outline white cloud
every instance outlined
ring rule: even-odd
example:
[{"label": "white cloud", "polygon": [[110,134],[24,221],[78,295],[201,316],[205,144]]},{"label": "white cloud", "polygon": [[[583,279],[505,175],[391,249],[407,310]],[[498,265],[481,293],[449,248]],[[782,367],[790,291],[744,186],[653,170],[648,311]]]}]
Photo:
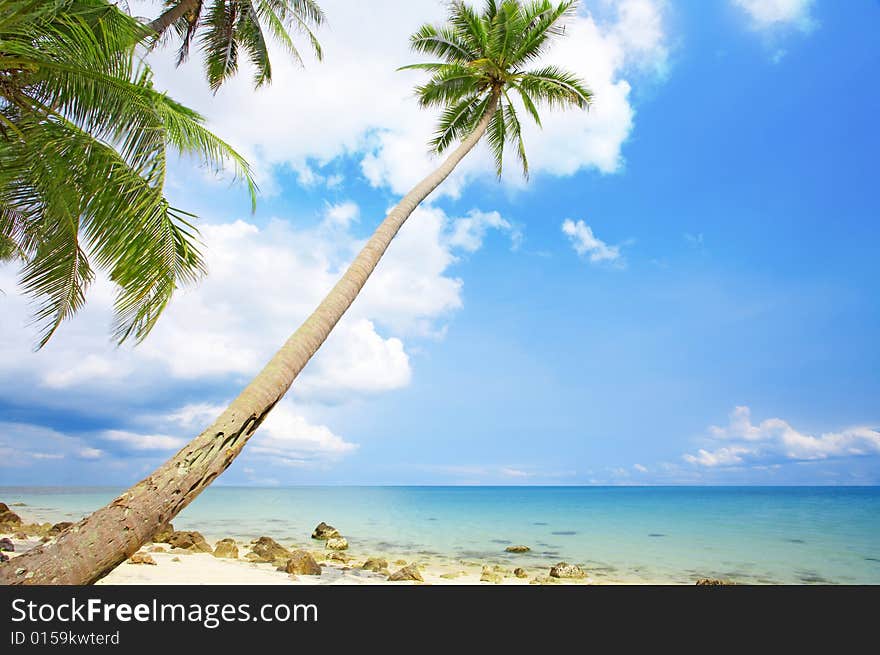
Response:
[{"label": "white cloud", "polygon": [[19,467],[32,465],[36,461],[55,461],[69,458],[91,460],[104,455],[101,450],[91,447],[81,438],[64,434],[48,427],[24,423],[8,422],[0,422],[0,467]]},{"label": "white cloud", "polygon": [[110,358],[101,355],[89,354],[81,360],[74,363],[69,368],[53,370],[47,373],[43,380],[45,385],[52,388],[64,388],[98,377],[106,379],[118,379],[124,377],[127,371],[116,367]]},{"label": "white cloud", "polygon": [[704,449],[699,449],[697,455],[686,454],[683,456],[684,460],[690,463],[709,467],[734,465],[743,463],[743,456],[752,452],[749,448],[741,447],[724,447],[712,451],[708,451]]},{"label": "white cloud", "polygon": [[[257,372],[332,286],[363,242],[350,233],[351,220],[360,213],[356,204],[342,203],[329,207],[322,222],[309,229],[294,229],[290,223],[276,220],[263,227],[244,221],[201,226],[209,276],[196,287],[180,291],[170,304],[149,340],[137,347],[114,347],[107,337],[114,292],[107,279],[97,279],[84,312],[65,324],[45,349],[36,353],[30,348],[35,334],[27,326],[31,306],[16,290],[13,266],[0,266],[0,287],[8,291],[0,297],[0,389],[7,400],[46,407],[84,408],[110,429],[73,438],[34,426],[8,431],[9,443],[0,438],[0,458],[23,465],[67,457],[120,464],[139,457],[138,464],[169,454],[207,426],[225,407],[226,398],[216,393],[231,394]],[[326,424],[344,412],[338,405],[407,386],[414,372],[404,339],[441,335],[446,318],[461,306],[462,281],[448,272],[460,256],[479,248],[489,229],[512,233],[511,224],[497,213],[474,210],[461,217],[451,217],[437,207],[419,207],[392,244],[364,291],[295,384],[296,409],[284,402],[274,409],[248,450],[265,463],[306,465],[331,463],[356,450],[356,444],[336,435]],[[170,393],[197,400],[167,410]],[[126,406],[153,407],[149,413],[131,415],[121,409]],[[310,420],[307,409],[316,412],[322,420]]]},{"label": "white cloud", "polygon": [[[294,230],[289,223],[275,219],[263,228],[245,221],[201,226],[209,275],[196,287],[178,291],[153,333],[141,346],[117,348],[108,341],[107,328],[111,320],[113,288],[101,277],[90,290],[86,309],[63,327],[43,351],[32,353],[33,330],[26,327],[31,309],[26,299],[15,293],[14,266],[0,266],[0,288],[10,290],[0,298],[4,320],[0,328],[0,387],[11,397],[44,392],[41,402],[64,401],[69,396],[100,391],[108,397],[156,392],[170,381],[243,381],[255,374],[336,282],[363,241],[350,233],[348,224],[360,212],[357,205],[349,202],[329,207],[325,221],[310,229]],[[360,297],[298,380],[297,393],[303,400],[348,397],[384,392],[408,385],[412,372],[403,337],[442,335],[445,318],[461,307],[462,281],[448,273],[460,255],[479,248],[488,229],[512,232],[511,224],[496,212],[472,211],[464,217],[450,217],[437,207],[418,208],[392,244]]]},{"label": "white cloud", "polygon": [[814,0],[732,0],[734,5],[745,11],[751,20],[753,28],[762,30],[788,26],[793,26],[807,33],[816,27],[816,22],[812,14]]},{"label": "white cloud", "polygon": [[169,422],[178,426],[188,429],[210,424],[216,418],[225,410],[227,404],[193,403],[181,407],[176,410],[169,413],[166,417]]},{"label": "white cloud", "polygon": [[[611,20],[602,20],[587,12],[570,19],[566,26],[566,35],[551,46],[542,61],[566,67],[582,77],[594,94],[594,103],[588,112],[542,110],[544,128],[539,128],[526,118],[523,127],[531,172],[567,176],[591,167],[603,173],[616,173],[623,165],[621,150],[633,128],[635,114],[630,97],[634,77],[645,74],[664,75],[668,55],[662,21],[662,2],[655,0],[620,0],[614,3]],[[397,126],[378,131],[363,162],[363,172],[374,185],[386,185],[398,193],[404,193],[437,163],[426,155],[424,143],[433,126],[434,116],[423,113],[418,119],[410,118]],[[492,174],[493,169],[487,149],[479,147],[461,163],[450,180],[444,183],[441,192],[456,197],[467,180]],[[503,178],[506,183],[521,187],[522,179],[512,159]],[[419,77],[414,74],[409,77],[415,82]]]},{"label": "white cloud", "polygon": [[468,252],[473,252],[481,248],[488,229],[495,229],[508,232],[510,235],[513,249],[519,248],[522,238],[522,233],[501,216],[497,211],[487,212],[476,210],[471,210],[466,217],[459,218],[454,221],[451,234],[449,238],[449,244],[454,247],[458,247]]},{"label": "white cloud", "polygon": [[334,335],[333,347],[316,360],[297,383],[297,395],[324,399],[344,397],[352,392],[366,394],[388,391],[408,386],[411,376],[409,358],[400,339],[393,337],[385,339],[378,334],[372,322],[364,318],[345,323],[341,329],[341,333]]},{"label": "white cloud", "polygon": [[[333,433],[327,426],[311,422],[291,400],[283,399],[273,410],[251,440],[243,460],[253,463],[242,471],[253,481],[267,482],[264,477],[254,478],[254,460],[260,460],[260,465],[271,464],[307,466],[335,461],[354,452],[358,446]],[[72,444],[65,451],[75,452],[76,456],[90,460],[157,453],[178,449],[203,429],[225,408],[225,404],[191,403],[165,413],[152,412],[135,418],[135,422],[163,431],[139,432],[128,430],[107,430],[75,440],[56,433],[52,434],[53,441]],[[87,440],[112,445],[115,455],[89,445],[84,445]],[[40,453],[30,453],[29,457],[36,459],[49,457]],[[36,426],[27,429],[41,433],[52,433]],[[12,434],[21,433],[21,428],[17,427]],[[64,457],[63,453],[52,457]],[[46,443],[37,443],[44,448]]]},{"label": "white cloud", "polygon": [[591,263],[611,262],[621,263],[620,246],[611,246],[595,236],[591,228],[582,220],[574,221],[570,219],[565,219],[562,224],[562,232],[568,237],[577,253],[582,256],[588,256]]},{"label": "white cloud", "polygon": [[864,426],[856,426],[815,436],[798,431],[787,422],[779,418],[769,418],[757,424],[752,423],[750,408],[738,405],[731,413],[728,425],[723,427],[713,426],[709,427],[709,439],[713,445],[711,449],[700,449],[696,455],[686,454],[682,457],[689,463],[710,467],[739,465],[777,460],[806,461],[855,456],[880,455],[880,430]]},{"label": "white cloud", "polygon": [[503,476],[513,478],[525,478],[532,477],[533,474],[523,470],[509,467],[502,467],[499,472]]},{"label": "white cloud", "polygon": [[352,308],[353,313],[359,317],[369,317],[401,335],[413,334],[428,335],[443,332],[437,321],[462,307],[461,291],[463,286],[462,280],[444,273],[458,260],[449,239],[450,225],[455,223],[441,209],[431,206],[422,206],[417,209],[394,240],[378,268]]},{"label": "white cloud", "polygon": [[648,468],[640,464],[637,463],[633,465],[633,468],[637,471],[641,473],[645,473],[648,472]]},{"label": "white cloud", "polygon": [[268,458],[275,463],[298,466],[308,465],[317,461],[335,460],[351,453],[357,449],[357,445],[346,441],[334,433],[325,425],[313,425],[296,412],[291,402],[284,400],[276,406],[266,419],[260,430],[252,439],[249,446],[249,452],[252,456]]},{"label": "white cloud", "polygon": [[358,220],[360,213],[359,205],[351,201],[346,201],[335,204],[328,204],[325,211],[325,221],[331,225],[335,225],[346,228],[354,221]]},{"label": "white cloud", "polygon": [[124,447],[139,451],[154,450],[173,450],[181,447],[187,442],[183,439],[169,435],[159,434],[142,434],[121,430],[107,430],[101,433],[100,437],[107,441],[123,445]]},{"label": "white cloud", "polygon": [[[349,442],[333,433],[328,426],[312,423],[290,399],[282,399],[265,420],[260,429],[252,438],[242,461],[253,462],[255,458],[260,460],[261,464],[308,465],[335,461],[357,450],[357,444]],[[181,447],[184,443],[202,430],[225,409],[226,404],[192,403],[163,414],[150,413],[136,418],[137,423],[168,431],[174,434],[152,434],[118,430],[108,430],[96,435],[100,439],[121,445],[126,449],[134,451],[157,450],[169,450]],[[244,468],[243,473],[254,481],[267,482],[263,477],[254,478],[255,468],[251,465]]]},{"label": "white cloud", "polygon": [[[318,32],[326,53],[323,64],[308,60],[304,69],[295,65],[273,45],[273,84],[254,93],[247,65],[214,96],[207,86],[197,57],[180,69],[174,69],[174,48],[167,48],[151,56],[159,88],[166,88],[173,97],[206,114],[212,127],[253,161],[265,192],[277,191],[272,168],[284,164],[297,173],[302,184],[335,184],[334,176],[323,177],[315,168],[344,155],[362,162],[362,172],[372,184],[404,193],[438,163],[426,151],[437,113],[418,109],[412,90],[425,76],[412,72],[398,72],[396,68],[419,59],[409,49],[409,35],[423,22],[442,22],[446,14],[443,3],[432,0],[375,0],[355,6],[343,0],[322,1],[330,24]],[[664,70],[667,58],[661,0],[616,0],[606,20],[584,12],[569,21],[565,36],[549,51],[545,60],[570,68],[585,79],[596,96],[591,112],[545,112],[544,130],[527,124],[525,135],[532,172],[566,176],[588,167],[608,173],[621,169],[621,148],[633,128],[634,112],[629,95],[636,77]],[[494,169],[487,151],[481,145],[437,192],[457,197],[466,182],[475,177],[492,177]],[[522,183],[512,166],[507,181],[518,186]],[[151,15],[155,9],[137,9],[136,14]],[[243,107],[251,120],[241,120]]]}]

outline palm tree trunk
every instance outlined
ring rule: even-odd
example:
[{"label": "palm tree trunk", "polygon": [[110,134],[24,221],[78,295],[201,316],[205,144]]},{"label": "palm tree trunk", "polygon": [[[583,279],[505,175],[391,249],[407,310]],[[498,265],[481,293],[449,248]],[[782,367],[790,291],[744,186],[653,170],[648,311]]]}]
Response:
[{"label": "palm tree trunk", "polygon": [[181,0],[148,24],[148,28],[161,35],[169,27],[180,18],[193,9],[199,4],[199,0]]},{"label": "palm tree trunk", "polygon": [[415,209],[453,170],[458,163],[480,141],[497,107],[498,93],[493,96],[488,110],[476,128],[436,170],[420,182],[391,210],[339,281],[314,311],[216,421],[149,476],[103,507],[59,535],[57,539],[0,565],[0,584],[90,584],[103,577],[148,541],[162,525],[170,521],[228,467],[320,346],[355,299],[402,225]]}]

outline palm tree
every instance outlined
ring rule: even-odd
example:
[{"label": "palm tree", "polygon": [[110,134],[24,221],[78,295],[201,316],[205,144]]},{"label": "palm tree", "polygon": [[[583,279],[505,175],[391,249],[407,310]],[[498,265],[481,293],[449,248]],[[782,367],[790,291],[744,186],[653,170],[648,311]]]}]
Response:
[{"label": "palm tree", "polygon": [[171,206],[163,194],[168,148],[199,157],[215,168],[230,158],[254,190],[247,164],[229,146],[204,128],[199,115],[152,88],[150,71],[133,56],[134,46],[146,34],[142,25],[103,0],[64,0],[50,3],[33,0],[6,0],[0,20],[0,258],[21,260],[21,286],[39,302],[34,319],[41,327],[39,347],[43,346],[61,324],[84,304],[94,265],[105,270],[118,288],[114,332],[118,341],[145,338],[178,285],[197,279],[204,268],[189,213]]},{"label": "palm tree", "polygon": [[405,220],[486,134],[500,172],[504,145],[512,141],[522,164],[526,164],[518,118],[509,94],[519,97],[529,114],[538,121],[537,105],[587,108],[592,95],[574,75],[550,66],[528,71],[525,67],[539,57],[552,36],[561,34],[560,19],[572,11],[575,3],[568,0],[557,5],[541,0],[524,5],[519,0],[487,1],[480,14],[461,2],[450,5],[449,24],[442,26],[425,25],[411,37],[412,49],[438,58],[438,62],[415,65],[432,73],[428,82],[416,89],[421,105],[444,107],[433,145],[440,152],[461,141],[434,172],[421,181],[391,210],[336,285],[315,310],[217,420],[147,478],[59,536],[57,540],[33,550],[0,567],[0,583],[85,584],[101,578],[148,540],[162,524],[170,520],[229,466],[353,302]]},{"label": "palm tree", "polygon": [[201,0],[165,0],[165,9],[161,15],[147,24],[159,42],[170,33],[180,41],[177,60],[178,66],[188,58],[192,43],[198,38],[203,57],[206,75],[211,88],[215,91],[237,71],[240,51],[244,52],[255,67],[254,86],[258,87],[271,81],[271,67],[266,37],[267,33],[280,43],[297,62],[303,62],[290,34],[291,31],[305,33],[318,60],[322,59],[322,49],[312,29],[322,25],[326,16],[314,0],[215,0],[208,2]]}]

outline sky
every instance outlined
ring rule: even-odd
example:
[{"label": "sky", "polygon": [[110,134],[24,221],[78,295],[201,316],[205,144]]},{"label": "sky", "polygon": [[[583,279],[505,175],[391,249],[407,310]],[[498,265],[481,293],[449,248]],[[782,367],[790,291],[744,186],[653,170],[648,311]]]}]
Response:
[{"label": "sky", "polygon": [[[354,306],[218,484],[260,486],[310,484],[880,484],[880,259],[876,165],[880,2],[813,0],[592,0],[584,3],[546,59],[577,72],[595,93],[590,112],[544,111],[543,130],[530,126],[525,135],[532,176],[525,182],[511,159],[502,180],[496,179],[488,151],[479,146],[406,223]],[[197,214],[210,274],[198,286],[181,290],[143,345],[115,347],[110,336],[113,287],[103,278],[90,287],[87,306],[38,353],[29,300],[18,292],[14,265],[0,269],[0,485],[128,485],[142,478],[210,423],[317,304],[397,198],[439,162],[427,152],[436,114],[418,108],[411,90],[423,77],[396,68],[420,59],[408,51],[408,37],[421,23],[442,21],[445,7],[434,0],[356,3],[322,0],[329,22],[319,33],[326,59],[299,67],[275,52],[272,85],[253,92],[247,69],[214,96],[205,85],[198,57],[176,69],[171,49],[150,55],[156,86],[205,115],[211,128],[247,155],[263,190],[253,214],[245,189],[185,158],[173,163],[166,186],[173,203]],[[154,16],[151,2],[132,2],[135,15]]]}]

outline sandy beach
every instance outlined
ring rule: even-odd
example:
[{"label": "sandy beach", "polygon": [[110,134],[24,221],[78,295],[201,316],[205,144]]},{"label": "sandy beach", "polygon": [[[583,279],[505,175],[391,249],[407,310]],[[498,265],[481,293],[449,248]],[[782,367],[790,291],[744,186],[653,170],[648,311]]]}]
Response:
[{"label": "sandy beach", "polygon": [[[414,563],[423,581],[411,580],[389,581],[387,573],[370,571],[361,568],[367,559],[382,559],[381,555],[343,555],[348,561],[326,559],[327,552],[316,547],[307,551],[315,558],[321,570],[321,575],[297,575],[278,570],[282,563],[251,562],[244,559],[215,557],[212,553],[194,552],[184,549],[168,548],[166,544],[148,543],[137,552],[148,557],[154,564],[134,563],[129,559],[96,584],[115,585],[313,585],[353,584],[358,585],[388,584],[393,585],[418,584],[598,584],[598,580],[588,577],[575,580],[564,580],[549,577],[549,569],[527,571],[527,576],[519,579],[510,568],[476,562],[443,563],[429,560],[389,561],[388,571],[393,572]],[[0,538],[10,538],[16,550],[7,554],[12,559],[40,543],[39,539],[17,539],[11,534],[1,534]],[[237,547],[244,552],[250,544],[238,542]]]},{"label": "sandy beach", "polygon": [[[161,541],[149,542],[96,584],[113,585],[315,585],[434,584],[457,585],[504,584],[512,585],[535,584],[608,584],[609,580],[598,580],[576,566],[567,565],[567,569],[555,568],[563,562],[548,562],[546,567],[515,567],[488,561],[460,560],[438,557],[401,558],[399,553],[394,555],[345,549],[336,551],[334,540],[307,538],[302,543],[282,544],[267,536],[248,541],[228,538],[209,541],[195,531],[173,531],[160,537]],[[0,540],[7,540],[15,550],[4,552],[14,566],[14,559],[29,550],[55,538],[58,531],[48,525],[22,522],[24,531],[0,533]],[[288,573],[290,557],[308,560],[313,568],[310,574]],[[193,543],[190,547],[177,547],[171,544]],[[51,530],[56,531],[55,535],[45,534]]]}]

